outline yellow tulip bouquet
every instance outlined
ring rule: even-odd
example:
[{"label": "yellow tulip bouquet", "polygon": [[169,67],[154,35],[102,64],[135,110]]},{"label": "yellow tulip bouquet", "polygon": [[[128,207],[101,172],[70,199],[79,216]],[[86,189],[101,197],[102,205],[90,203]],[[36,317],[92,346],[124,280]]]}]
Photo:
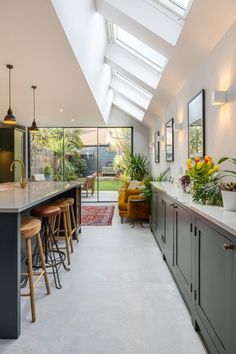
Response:
[{"label": "yellow tulip bouquet", "polygon": [[200,202],[204,204],[218,205],[222,205],[222,200],[220,188],[219,183],[220,176],[219,175],[219,165],[215,164],[211,156],[208,155],[203,158],[205,159],[201,159],[196,156],[194,160],[190,159],[187,160],[187,166],[186,175],[190,177],[192,187],[193,199],[195,201]]}]

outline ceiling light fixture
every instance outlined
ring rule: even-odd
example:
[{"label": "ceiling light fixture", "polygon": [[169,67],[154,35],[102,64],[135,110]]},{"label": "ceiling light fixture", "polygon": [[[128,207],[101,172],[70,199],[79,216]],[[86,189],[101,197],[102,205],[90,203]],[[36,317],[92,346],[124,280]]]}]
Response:
[{"label": "ceiling light fixture", "polygon": [[37,133],[39,130],[36,123],[35,116],[35,91],[37,88],[37,86],[31,86],[31,87],[33,90],[33,121],[31,127],[29,129],[30,132],[33,133]]},{"label": "ceiling light fixture", "polygon": [[15,125],[16,123],[16,119],[14,115],[13,114],[11,107],[11,70],[13,69],[13,65],[9,64],[6,65],[6,66],[9,70],[9,107],[6,115],[3,121],[4,124],[9,125]]},{"label": "ceiling light fixture", "polygon": [[227,101],[227,91],[223,91],[218,90],[214,91],[213,91],[211,95],[211,104],[214,105],[219,106],[225,104]]}]

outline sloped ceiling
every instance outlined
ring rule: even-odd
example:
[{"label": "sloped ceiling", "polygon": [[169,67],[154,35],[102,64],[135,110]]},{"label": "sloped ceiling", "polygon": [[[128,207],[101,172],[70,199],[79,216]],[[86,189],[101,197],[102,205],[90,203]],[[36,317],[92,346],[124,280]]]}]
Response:
[{"label": "sloped ceiling", "polygon": [[166,69],[163,74],[158,87],[147,112],[144,118],[144,124],[151,125],[156,118],[178,93],[192,76],[194,72],[206,58],[224,35],[236,20],[236,0],[194,0],[193,4],[182,32],[179,40],[169,55],[169,60]]},{"label": "sloped ceiling", "polygon": [[27,126],[31,125],[32,119],[32,92],[31,85],[35,84],[38,88],[36,92],[36,119],[39,126],[89,126],[104,125],[104,120],[86,80],[69,44],[59,21],[50,0],[0,0],[0,7],[0,122],[4,117],[8,108],[8,71],[5,64],[15,65],[12,74],[12,107],[18,123]]}]

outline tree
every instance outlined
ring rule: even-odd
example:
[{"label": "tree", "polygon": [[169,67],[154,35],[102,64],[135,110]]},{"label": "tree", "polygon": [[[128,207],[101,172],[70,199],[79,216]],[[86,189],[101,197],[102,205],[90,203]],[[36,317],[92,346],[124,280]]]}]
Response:
[{"label": "tree", "polygon": [[80,158],[79,151],[83,146],[81,138],[81,130],[78,128],[70,128],[66,129],[58,128],[50,128],[48,129],[44,128],[39,130],[38,134],[33,135],[31,143],[32,149],[36,149],[43,148],[47,149],[53,152],[57,159],[57,161],[54,172],[54,180],[63,180],[63,178],[67,180],[78,178],[75,174],[77,168],[70,161],[70,157],[72,156]]}]

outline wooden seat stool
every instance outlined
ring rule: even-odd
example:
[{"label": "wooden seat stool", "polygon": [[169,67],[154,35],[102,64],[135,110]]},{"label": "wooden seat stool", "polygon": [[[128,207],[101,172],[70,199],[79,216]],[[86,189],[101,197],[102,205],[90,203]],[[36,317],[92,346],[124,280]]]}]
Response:
[{"label": "wooden seat stool", "polygon": [[73,253],[72,227],[71,222],[69,204],[64,199],[60,199],[55,201],[54,201],[52,205],[59,207],[61,212],[58,218],[52,218],[51,220],[52,228],[54,231],[54,236],[57,241],[65,241],[65,246],[60,246],[59,249],[66,249],[66,252],[68,265],[72,264],[71,263],[70,253]]},{"label": "wooden seat stool", "polygon": [[[45,285],[47,290],[47,294],[50,294],[50,291],[47,274],[43,251],[40,234],[41,226],[41,221],[37,219],[28,218],[22,220],[21,229],[21,236],[22,240],[25,240],[26,244],[27,259],[28,269],[28,273],[21,273],[25,276],[28,276],[29,282],[29,293],[22,293],[21,296],[30,296],[31,306],[32,322],[36,322],[35,298],[34,290],[40,279],[44,276]],[[42,271],[36,272],[33,271],[32,252],[32,248],[31,241],[35,236],[37,244],[41,264],[42,268]],[[33,277],[37,275],[37,279],[34,283]]]},{"label": "wooden seat stool", "polygon": [[[66,267],[65,262],[66,257],[65,253],[60,250],[57,243],[52,227],[51,222],[52,218],[59,217],[61,213],[61,209],[54,205],[43,205],[38,207],[31,210],[31,215],[42,219],[42,231],[41,229],[45,258],[46,268],[51,268],[56,288],[58,289],[62,288],[59,275],[59,268],[62,264],[65,270],[69,271],[70,269]],[[39,268],[41,267],[40,260],[35,262],[34,267]]]},{"label": "wooden seat stool", "polygon": [[78,227],[78,226],[76,222],[75,214],[74,209],[74,198],[70,197],[66,197],[68,198],[63,198],[62,200],[69,204],[70,213],[70,217],[72,230],[71,229],[72,235],[72,240],[73,238],[73,234],[78,243],[79,242],[78,231],[77,233]]}]

